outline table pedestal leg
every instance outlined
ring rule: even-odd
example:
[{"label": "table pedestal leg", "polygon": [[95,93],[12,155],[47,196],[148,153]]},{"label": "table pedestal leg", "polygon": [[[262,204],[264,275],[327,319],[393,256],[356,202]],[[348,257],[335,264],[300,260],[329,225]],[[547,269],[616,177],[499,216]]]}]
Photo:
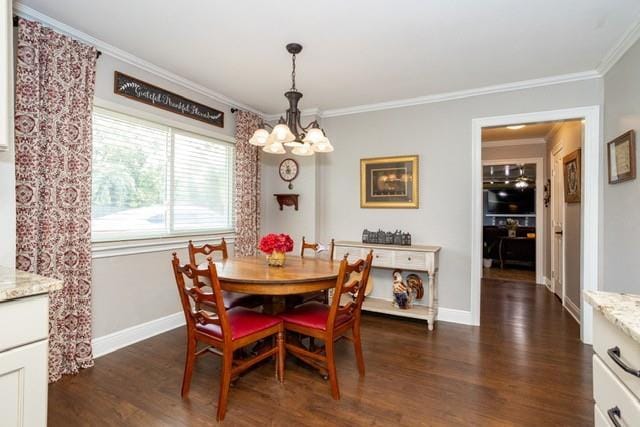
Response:
[{"label": "table pedestal leg", "polygon": [[266,296],[264,300],[263,311],[265,314],[276,315],[285,311],[286,307],[286,297],[279,295],[277,296]]}]

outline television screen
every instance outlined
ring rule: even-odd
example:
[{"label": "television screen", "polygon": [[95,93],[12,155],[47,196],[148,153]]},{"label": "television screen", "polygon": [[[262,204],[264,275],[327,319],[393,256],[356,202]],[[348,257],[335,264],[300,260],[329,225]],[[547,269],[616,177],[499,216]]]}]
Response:
[{"label": "television screen", "polygon": [[509,214],[518,215],[535,214],[535,189],[493,189],[488,191],[487,206],[487,212],[490,214]]}]

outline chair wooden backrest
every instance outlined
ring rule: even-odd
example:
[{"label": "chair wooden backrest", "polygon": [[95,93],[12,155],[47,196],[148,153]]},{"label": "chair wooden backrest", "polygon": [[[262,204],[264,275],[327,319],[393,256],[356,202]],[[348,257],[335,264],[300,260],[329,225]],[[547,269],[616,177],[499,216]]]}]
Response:
[{"label": "chair wooden backrest", "polygon": [[[303,259],[304,258],[304,254],[306,249],[310,249],[314,251],[315,252],[317,252],[320,246],[318,243],[309,243],[305,241],[305,237],[303,235],[302,240],[302,242],[300,255]],[[330,242],[329,249],[329,259],[331,260],[333,259],[335,243],[334,239],[332,238]]]},{"label": "chair wooden backrest", "polygon": [[228,256],[228,252],[226,242],[223,237],[221,241],[218,245],[211,244],[207,244],[198,247],[193,245],[192,240],[189,240],[188,248],[189,254],[189,260],[192,265],[198,265],[196,261],[196,254],[203,254],[208,257],[210,255],[214,252],[219,251],[222,253],[222,258],[227,260]]},{"label": "chair wooden backrest", "polygon": [[[365,260],[361,259],[350,265],[346,254],[340,264],[336,287],[333,294],[333,298],[327,322],[327,331],[333,330],[336,318],[340,315],[345,314],[356,319],[356,322],[359,322],[362,304],[365,297],[365,291],[371,270],[373,255],[373,250],[371,250]],[[351,294],[352,300],[341,307],[341,296],[347,293]],[[352,279],[351,275],[356,272],[361,273],[360,277]]]},{"label": "chair wooden backrest", "polygon": [[[177,254],[173,253],[172,265],[189,335],[195,334],[197,324],[211,324],[220,326],[224,341],[231,340],[231,333],[216,268],[210,257],[207,258],[207,267],[202,269],[191,263],[181,266]],[[211,291],[202,288],[210,287]],[[189,279],[185,281],[185,276]]]}]

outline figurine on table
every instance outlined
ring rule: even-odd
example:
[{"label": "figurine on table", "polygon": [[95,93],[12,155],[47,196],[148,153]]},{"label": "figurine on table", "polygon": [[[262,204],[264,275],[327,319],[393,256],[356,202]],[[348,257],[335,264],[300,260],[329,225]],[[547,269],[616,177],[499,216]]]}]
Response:
[{"label": "figurine on table", "polygon": [[393,270],[393,294],[394,296],[393,305],[398,308],[402,309],[406,309],[410,308],[410,302],[409,298],[408,287],[403,283],[402,275],[400,270]]}]

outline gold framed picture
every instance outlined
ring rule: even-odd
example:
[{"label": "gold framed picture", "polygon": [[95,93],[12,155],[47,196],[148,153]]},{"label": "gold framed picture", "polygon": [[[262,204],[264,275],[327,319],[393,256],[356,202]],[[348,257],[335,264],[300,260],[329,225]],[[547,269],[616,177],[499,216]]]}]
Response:
[{"label": "gold framed picture", "polygon": [[360,163],[361,169],[361,189],[360,193],[361,203],[361,208],[419,208],[419,155],[403,156],[361,159]]},{"label": "gold framed picture", "polygon": [[577,149],[563,158],[564,172],[564,179],[565,201],[567,203],[579,203],[581,200],[581,149]]},{"label": "gold framed picture", "polygon": [[616,138],[607,144],[608,160],[608,175],[610,184],[615,184],[634,179],[636,178],[636,162],[635,133],[633,129]]}]

